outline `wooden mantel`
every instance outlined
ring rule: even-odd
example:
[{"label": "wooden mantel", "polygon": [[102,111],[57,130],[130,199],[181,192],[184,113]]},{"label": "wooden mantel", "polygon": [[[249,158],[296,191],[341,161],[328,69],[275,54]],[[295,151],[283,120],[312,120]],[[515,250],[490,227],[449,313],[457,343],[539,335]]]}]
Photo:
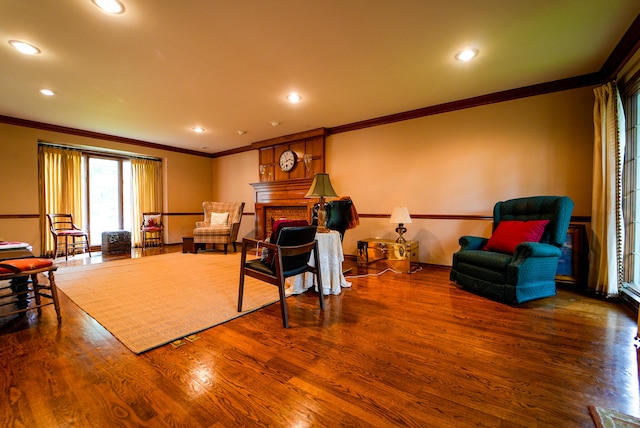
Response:
[{"label": "wooden mantel", "polygon": [[305,198],[313,180],[312,178],[284,181],[251,183],[256,192],[255,215],[255,227],[257,239],[265,239],[270,233],[272,220],[277,218],[286,217],[292,219],[305,219],[311,223],[313,205],[318,202],[317,198]]}]

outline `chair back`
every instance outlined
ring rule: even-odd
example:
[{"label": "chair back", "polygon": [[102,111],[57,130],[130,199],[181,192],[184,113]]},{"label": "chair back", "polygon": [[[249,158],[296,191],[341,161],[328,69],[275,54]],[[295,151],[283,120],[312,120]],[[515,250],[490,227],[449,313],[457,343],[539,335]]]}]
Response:
[{"label": "chair back", "polygon": [[285,227],[281,229],[276,244],[281,248],[282,262],[282,272],[295,271],[305,267],[309,262],[312,246],[305,253],[298,253],[294,251],[288,252],[282,247],[295,247],[315,242],[317,226],[300,226],[298,227]]},{"label": "chair back", "polygon": [[[343,238],[351,219],[351,209],[353,203],[351,199],[341,199],[328,202],[325,204],[326,218],[326,225],[328,229],[339,231],[342,239]],[[316,203],[313,208],[313,224],[317,226],[318,217],[319,203]]]},{"label": "chair back", "polygon": [[57,234],[62,231],[73,230],[78,230],[79,228],[74,224],[73,215],[64,213],[56,213],[52,214],[47,214],[50,229],[53,234]]},{"label": "chair back", "polygon": [[229,214],[227,222],[230,225],[241,222],[245,202],[203,202],[204,220],[204,224],[210,224],[212,213],[223,213],[228,212]]},{"label": "chair back", "polygon": [[495,230],[501,221],[510,221],[517,220],[521,221],[538,220],[549,220],[541,239],[540,242],[554,245],[560,248],[564,244],[574,205],[573,201],[568,196],[533,196],[497,202],[494,207],[494,217],[493,230]]},{"label": "chair back", "polygon": [[142,228],[152,228],[156,227],[158,228],[162,227],[162,216],[161,212],[145,212],[141,215],[143,215]]}]

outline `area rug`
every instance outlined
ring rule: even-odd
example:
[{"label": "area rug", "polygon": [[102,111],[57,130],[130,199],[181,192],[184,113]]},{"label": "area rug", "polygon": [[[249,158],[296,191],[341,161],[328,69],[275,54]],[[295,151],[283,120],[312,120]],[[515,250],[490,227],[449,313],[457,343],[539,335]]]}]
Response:
[{"label": "area rug", "polygon": [[624,414],[608,409],[590,405],[589,410],[592,417],[597,428],[640,428],[640,419],[629,415]]},{"label": "area rug", "polygon": [[170,253],[142,258],[111,261],[94,265],[62,267],[56,272],[56,282],[59,289],[132,351],[138,354],[230,320],[278,301],[277,287],[246,277],[242,313],[237,313],[237,302],[240,260],[239,254],[206,253],[197,254]]}]

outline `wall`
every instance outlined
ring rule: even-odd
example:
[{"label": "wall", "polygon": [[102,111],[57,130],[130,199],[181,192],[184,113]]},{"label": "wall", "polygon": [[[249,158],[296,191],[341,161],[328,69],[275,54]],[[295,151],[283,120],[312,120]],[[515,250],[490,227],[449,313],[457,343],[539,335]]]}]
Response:
[{"label": "wall", "polygon": [[[546,194],[569,195],[575,202],[574,216],[590,216],[593,126],[592,117],[593,101],[592,88],[583,88],[489,105],[344,133],[328,136],[326,151],[326,169],[337,192],[352,197],[359,213],[389,215],[394,206],[407,206],[413,216],[447,215],[491,216],[495,201],[525,196]],[[490,236],[491,221],[456,219],[416,219],[407,228],[406,238],[420,241],[420,262],[450,266],[452,253],[456,251],[459,236],[466,234]],[[258,180],[257,156],[243,154],[216,159],[213,171],[215,183],[225,183],[225,195],[242,195],[250,201],[244,211],[253,211],[253,192],[247,193],[248,183]],[[359,227],[346,232],[343,246],[345,254],[356,255],[356,240],[369,237],[396,238],[395,225],[389,225],[387,218],[363,218]],[[237,167],[250,168],[249,172],[236,171],[237,180],[229,181],[226,176]]]},{"label": "wall", "polygon": [[[360,214],[389,215],[395,205],[406,205],[415,217],[405,236],[420,241],[420,262],[449,266],[460,235],[467,234],[490,236],[490,222],[476,219],[433,219],[428,216],[490,216],[494,201],[537,194],[562,194],[570,196],[576,204],[574,216],[590,216],[593,124],[592,120],[593,96],[591,87],[489,105],[328,136],[326,150],[326,169],[338,194],[351,196]],[[165,205],[163,211],[168,213],[166,242],[179,243],[184,235],[190,237],[195,221],[202,219],[201,202],[207,200],[237,200],[247,202],[239,236],[253,236],[254,193],[250,183],[259,181],[257,150],[213,159],[0,123],[0,164],[3,180],[0,192],[0,215],[38,215],[37,142],[41,141],[119,150],[163,158],[165,172]],[[346,254],[356,255],[356,240],[370,237],[394,238],[396,225],[390,225],[386,218],[362,218],[359,227],[347,231],[343,245]],[[39,254],[39,223],[37,218],[0,219],[0,239],[31,242]]]},{"label": "wall", "polygon": [[[69,145],[82,146],[98,149],[102,148],[162,158],[165,178],[165,194],[163,211],[170,213],[196,213],[202,211],[201,202],[212,198],[212,164],[209,158],[114,142],[0,123],[0,171],[2,171],[2,185],[0,185],[0,216],[4,215],[27,216],[23,218],[0,219],[0,239],[29,242],[34,246],[34,252],[40,255],[40,223],[38,218],[32,218],[39,214],[37,143],[41,141]],[[186,215],[188,216],[169,216],[165,221],[167,228],[166,242],[173,243],[181,242],[181,236],[191,236],[195,222],[203,216]]]},{"label": "wall", "polygon": [[236,201],[245,202],[244,215],[241,223],[237,241],[240,242],[244,236],[252,238],[255,236],[255,226],[253,213],[255,212],[255,193],[253,187],[249,184],[259,182],[259,152],[256,150],[213,159],[212,178],[213,176],[213,200],[220,201]]}]

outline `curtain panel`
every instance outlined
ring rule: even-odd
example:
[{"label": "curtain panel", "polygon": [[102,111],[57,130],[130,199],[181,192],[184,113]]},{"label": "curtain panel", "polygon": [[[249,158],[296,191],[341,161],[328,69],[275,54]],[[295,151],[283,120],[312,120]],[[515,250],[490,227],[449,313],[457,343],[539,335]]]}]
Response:
[{"label": "curtain panel", "polygon": [[142,237],[140,229],[144,212],[151,212],[155,211],[162,212],[162,162],[148,159],[133,158],[131,161],[132,175],[132,196],[133,200],[132,207],[132,217],[133,221],[132,234],[133,245],[137,247],[141,246]]},{"label": "curtain panel", "polygon": [[40,205],[41,254],[47,256],[53,256],[54,250],[54,243],[46,215],[50,213],[72,213],[74,221],[80,228],[84,228],[82,202],[82,155],[80,151],[43,145],[39,145],[38,150],[39,193]]},{"label": "curtain panel", "polygon": [[609,82],[601,87],[595,88],[593,170],[591,228],[591,236],[589,254],[589,264],[588,287],[592,290],[607,297],[616,296],[623,281],[623,250],[624,236],[622,202],[622,186],[625,145],[625,121],[621,98],[615,82]]}]

